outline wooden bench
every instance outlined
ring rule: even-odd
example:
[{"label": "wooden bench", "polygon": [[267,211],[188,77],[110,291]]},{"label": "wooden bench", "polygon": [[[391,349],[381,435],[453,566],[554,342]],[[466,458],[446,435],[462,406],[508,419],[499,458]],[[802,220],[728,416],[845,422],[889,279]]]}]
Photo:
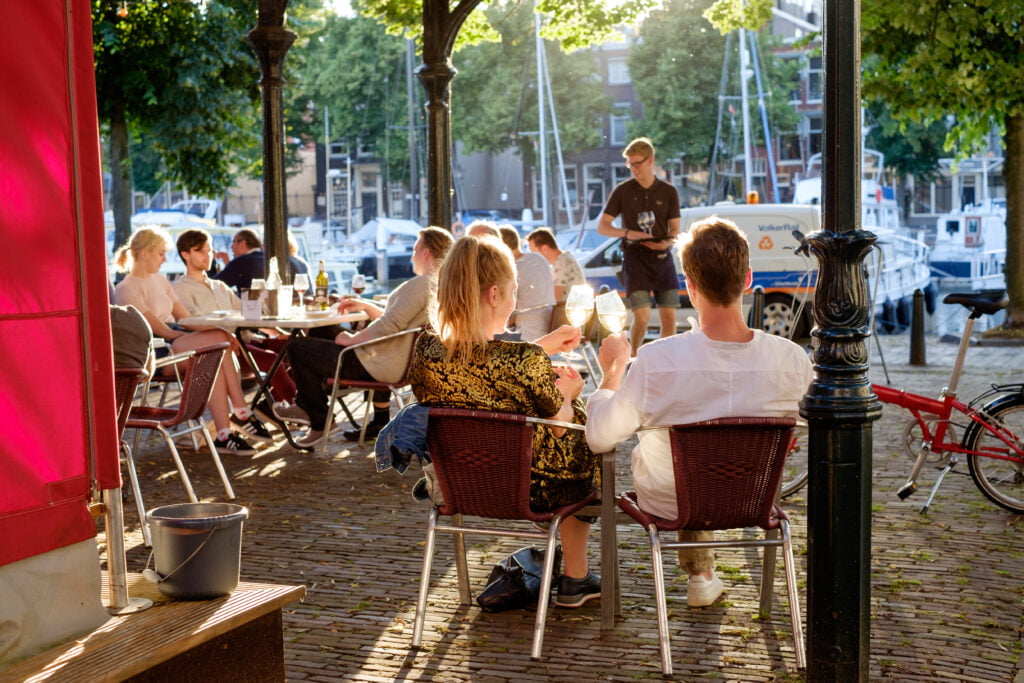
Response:
[{"label": "wooden bench", "polygon": [[[154,586],[136,573],[128,576],[129,595],[153,599],[154,606],[142,612],[112,617],[96,629],[0,671],[0,681],[121,681],[196,680],[285,681],[282,607],[305,597],[305,587],[240,582],[234,593],[224,597],[201,601],[173,601],[161,595]],[[109,605],[109,595],[104,595],[104,603]]]}]

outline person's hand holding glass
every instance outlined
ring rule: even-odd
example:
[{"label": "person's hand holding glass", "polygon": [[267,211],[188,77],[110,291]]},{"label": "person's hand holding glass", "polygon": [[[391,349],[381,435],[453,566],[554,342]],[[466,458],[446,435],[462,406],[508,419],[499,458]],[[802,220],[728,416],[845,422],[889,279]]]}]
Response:
[{"label": "person's hand holding glass", "polygon": [[[595,302],[594,289],[588,285],[573,285],[567,296],[565,307],[565,315],[570,325],[582,329],[593,314]],[[578,360],[583,358],[580,354],[573,352],[567,352],[562,354],[564,358],[571,360]]]}]

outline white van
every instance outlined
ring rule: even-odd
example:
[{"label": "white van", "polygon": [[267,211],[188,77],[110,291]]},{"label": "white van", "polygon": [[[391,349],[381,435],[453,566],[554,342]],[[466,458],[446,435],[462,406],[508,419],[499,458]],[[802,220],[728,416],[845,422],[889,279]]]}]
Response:
[{"label": "white van", "polygon": [[[742,204],[722,203],[714,206],[690,208],[681,210],[681,230],[685,233],[693,222],[715,215],[731,220],[747,234],[750,245],[753,286],[761,285],[765,290],[764,326],[773,333],[796,338],[806,336],[811,326],[810,302],[817,276],[816,260],[795,253],[799,244],[792,234],[795,229],[806,235],[819,230],[821,221],[819,206],[791,204]],[[622,253],[619,238],[611,238],[581,260],[588,282],[597,289],[604,285],[615,290],[623,290],[617,274],[621,271]],[[676,242],[676,261],[682,309],[690,308],[679,263],[681,240]],[[749,294],[745,303],[749,305]]]}]

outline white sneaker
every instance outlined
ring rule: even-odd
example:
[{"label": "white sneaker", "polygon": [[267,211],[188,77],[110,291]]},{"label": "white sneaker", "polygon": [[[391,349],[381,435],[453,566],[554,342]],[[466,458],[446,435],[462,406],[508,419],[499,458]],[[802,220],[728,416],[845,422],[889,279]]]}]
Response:
[{"label": "white sneaker", "polygon": [[724,585],[720,578],[713,574],[710,580],[701,575],[690,575],[687,586],[687,603],[689,607],[704,607],[713,604],[720,596],[724,589]]},{"label": "white sneaker", "polygon": [[310,429],[305,435],[295,441],[296,445],[300,447],[307,448],[316,446],[323,439],[325,435],[323,431]]}]

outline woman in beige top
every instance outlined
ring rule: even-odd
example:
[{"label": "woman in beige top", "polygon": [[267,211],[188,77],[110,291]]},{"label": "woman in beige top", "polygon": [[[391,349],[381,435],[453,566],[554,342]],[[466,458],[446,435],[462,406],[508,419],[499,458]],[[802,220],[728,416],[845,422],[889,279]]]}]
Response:
[{"label": "woman in beige top", "polygon": [[[167,231],[156,228],[142,228],[134,233],[128,245],[119,249],[114,258],[115,267],[128,273],[115,288],[115,302],[119,305],[133,305],[143,314],[155,334],[168,342],[175,353],[197,349],[215,343],[233,341],[228,333],[219,329],[190,330],[177,326],[176,319],[189,316],[189,312],[179,300],[167,278],[159,272],[172,241]],[[256,453],[255,449],[241,436],[231,430],[236,430],[255,440],[273,441],[266,428],[249,408],[242,389],[237,368],[232,354],[225,354],[208,406],[217,430],[215,445],[218,450],[243,455]]]}]

